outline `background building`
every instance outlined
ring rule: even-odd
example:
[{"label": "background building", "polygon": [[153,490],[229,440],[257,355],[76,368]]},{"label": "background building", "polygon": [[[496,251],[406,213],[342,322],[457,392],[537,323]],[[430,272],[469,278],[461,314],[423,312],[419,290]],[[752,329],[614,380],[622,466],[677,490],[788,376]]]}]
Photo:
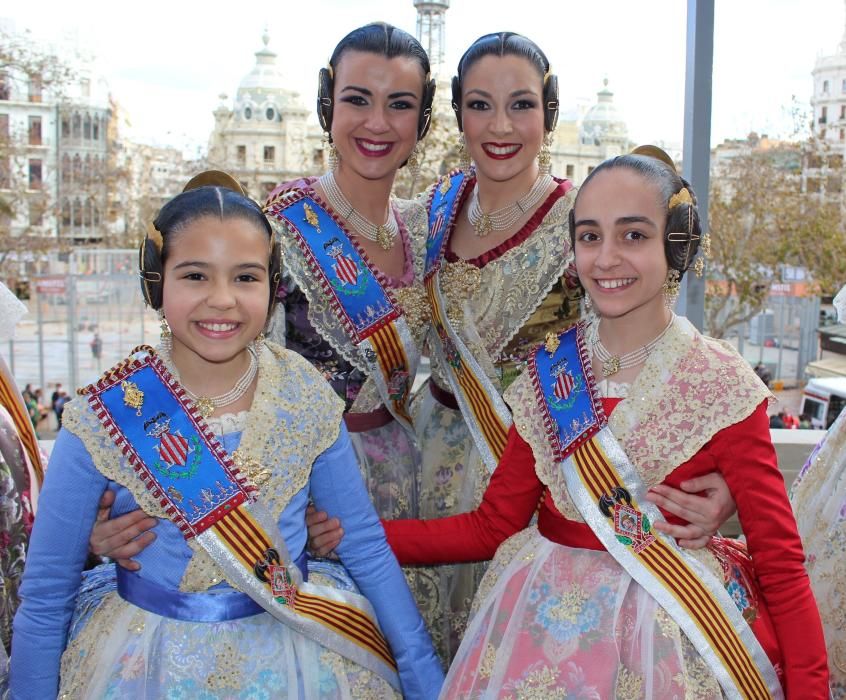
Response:
[{"label": "background building", "polygon": [[68,247],[72,245],[111,242],[122,229],[122,208],[119,204],[122,188],[121,172],[117,166],[118,139],[116,118],[108,84],[95,72],[93,59],[70,41],[58,46],[37,45],[27,34],[16,34],[10,22],[0,22],[4,55],[0,78],[0,268],[12,267],[15,274],[25,275],[27,267],[50,249]]},{"label": "background building", "polygon": [[313,110],[305,107],[297,93],[286,88],[283,75],[276,63],[277,54],[269,49],[269,37],[266,32],[262,38],[264,46],[255,53],[256,64],[239,84],[231,109],[227,103],[227,96],[222,93],[220,104],[214,112],[215,125],[209,141],[209,167],[224,169],[236,177],[254,198],[261,199],[279,183],[308,174],[317,174],[324,171],[323,133],[319,126],[309,120]]},{"label": "background building", "polygon": [[147,224],[154,220],[159,210],[167,201],[180,192],[191,178],[208,167],[204,160],[195,160],[185,159],[182,150],[174,147],[160,147],[123,141],[121,148],[121,168],[125,170],[129,196],[126,201],[124,219],[126,244],[137,245],[147,229]]},{"label": "background building", "polygon": [[445,39],[446,17],[446,12],[449,8],[449,0],[412,0],[417,11],[416,32],[416,37],[426,51],[429,57],[432,75],[436,77],[448,77],[444,62],[446,43]]},{"label": "background building", "polygon": [[846,30],[836,52],[818,58],[812,71],[813,89],[811,100],[811,138],[804,148],[802,187],[805,193],[818,196],[823,199],[843,201],[843,158],[846,151]]},{"label": "background building", "polygon": [[634,145],[628,138],[628,128],[624,119],[613,100],[614,93],[608,88],[608,80],[604,79],[602,90],[597,92],[597,101],[582,115],[578,110],[564,111],[560,114],[551,151],[552,163],[552,173],[560,177],[565,177],[579,185],[595,167],[608,158],[629,152]]},{"label": "background building", "polygon": [[10,65],[0,75],[0,201],[0,237],[20,238],[37,238],[56,235],[57,231],[53,205],[57,197],[57,171],[56,164],[58,144],[57,122],[58,118],[56,97],[50,91],[44,89],[38,75],[30,75],[21,67]]},{"label": "background building", "polygon": [[117,196],[116,147],[117,133],[115,116],[107,83],[95,74],[89,65],[81,64],[74,68],[75,79],[67,86],[62,100],[56,105],[59,123],[56,135],[56,157],[60,172],[56,186],[56,209],[58,216],[58,237],[75,244],[102,242],[121,229],[118,222],[109,216],[110,199]]}]

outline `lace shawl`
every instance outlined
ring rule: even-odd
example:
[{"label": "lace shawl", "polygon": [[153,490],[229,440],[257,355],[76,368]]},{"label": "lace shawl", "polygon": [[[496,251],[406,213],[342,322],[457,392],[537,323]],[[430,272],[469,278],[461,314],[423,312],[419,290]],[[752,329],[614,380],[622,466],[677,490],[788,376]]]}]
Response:
[{"label": "lace shawl", "polygon": [[[260,486],[260,497],[274,517],[278,518],[293,496],[307,484],[314,460],[338,438],[344,405],[318,372],[303,358],[273,343],[267,343],[260,353],[257,387],[238,449],[233,456],[237,463],[243,463],[246,473],[257,473],[265,469],[270,473]],[[87,403],[79,397],[66,405],[63,426],[81,439],[97,470],[107,478],[127,488],[141,508],[151,516],[167,519],[165,511],[136,475],[128,461],[112,441]],[[188,542],[195,554],[183,577],[182,590],[203,590],[223,578],[213,563],[193,539]]]},{"label": "lace shawl", "polygon": [[[629,390],[628,396],[617,405],[609,420],[612,431],[648,486],[658,484],[677,467],[689,460],[719,431],[748,417],[762,401],[772,396],[743,358],[727,343],[702,336],[687,319],[679,317],[649,357]],[[506,392],[505,399],[512,408],[516,429],[533,450],[536,472],[543,483],[549,488],[556,506],[566,518],[583,521],[569,497],[561,470],[556,462],[543,430],[543,423],[530,378],[524,373]]]}]

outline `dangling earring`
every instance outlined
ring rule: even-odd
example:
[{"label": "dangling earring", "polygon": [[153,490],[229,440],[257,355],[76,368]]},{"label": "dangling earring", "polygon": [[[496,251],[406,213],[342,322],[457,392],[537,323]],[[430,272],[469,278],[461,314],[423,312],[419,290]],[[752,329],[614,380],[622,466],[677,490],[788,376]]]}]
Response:
[{"label": "dangling earring", "polygon": [[700,253],[694,264],[694,270],[698,278],[703,277],[705,265],[705,259],[711,259],[711,239],[710,234],[704,233],[701,238]]},{"label": "dangling earring", "polygon": [[551,169],[551,154],[552,132],[548,132],[543,139],[541,148],[538,154],[539,175],[548,175]]},{"label": "dangling earring", "polygon": [[262,348],[266,341],[266,336],[264,331],[261,331],[257,336],[253,342],[253,347],[258,350]]},{"label": "dangling earring", "polygon": [[591,313],[593,309],[593,303],[591,297],[585,290],[583,298],[584,308],[586,313]]},{"label": "dangling earring", "polygon": [[678,298],[680,291],[680,274],[678,270],[671,268],[668,271],[666,279],[662,287],[662,291],[664,295],[665,304],[668,309],[672,310]]},{"label": "dangling earring", "polygon": [[467,149],[465,137],[463,132],[460,132],[458,139],[458,148],[459,168],[464,171],[469,171],[471,164],[471,160],[468,149]]},{"label": "dangling earring", "polygon": [[407,160],[407,166],[412,177],[415,181],[419,177],[420,171],[420,161],[419,143],[414,145],[414,147]]},{"label": "dangling earring", "polygon": [[333,171],[337,168],[340,158],[337,150],[333,142],[329,136],[327,139],[328,147],[327,145],[328,153],[328,165],[329,171]]},{"label": "dangling earring", "polygon": [[158,314],[160,325],[160,344],[165,351],[169,353],[172,349],[172,333],[162,310],[160,308]]}]

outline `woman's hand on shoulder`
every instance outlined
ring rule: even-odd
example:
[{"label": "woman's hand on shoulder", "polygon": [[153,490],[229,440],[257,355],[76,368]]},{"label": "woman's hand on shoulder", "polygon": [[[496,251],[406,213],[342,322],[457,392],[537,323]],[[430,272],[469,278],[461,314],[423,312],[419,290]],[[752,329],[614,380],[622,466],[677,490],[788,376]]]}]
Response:
[{"label": "woman's hand on shoulder", "polygon": [[150,516],[139,509],[110,520],[110,510],[116,497],[112,490],[106,488],[99,503],[97,517],[89,541],[89,549],[94,554],[103,557],[109,557],[128,570],[136,571],[141,568],[141,564],[131,559],[155,540],[156,535],[150,530],[158,523],[157,519]]},{"label": "woman's hand on shoulder", "polygon": [[690,549],[699,549],[705,547],[722,525],[736,510],[736,505],[725,481],[719,473],[714,472],[682,482],[680,490],[664,484],[653,486],[648,492],[646,498],[663,509],[687,521],[688,525],[679,525],[661,521],[654,524],[656,530],[675,538],[680,546]]}]

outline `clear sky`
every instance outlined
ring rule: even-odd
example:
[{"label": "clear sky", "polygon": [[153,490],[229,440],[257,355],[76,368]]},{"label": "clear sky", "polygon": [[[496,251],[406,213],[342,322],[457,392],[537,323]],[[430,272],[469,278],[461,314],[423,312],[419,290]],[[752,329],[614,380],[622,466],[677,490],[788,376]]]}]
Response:
[{"label": "clear sky", "polygon": [[[96,1],[71,3],[46,0],[35,3],[18,2],[0,13],[13,19],[18,29],[29,28],[38,40],[73,35],[92,55],[130,121],[123,131],[138,141],[189,147],[190,151],[206,145],[219,93],[233,95],[241,78],[252,68],[265,25],[285,76],[307,106],[313,105],[317,69],[324,64],[336,42],[350,29],[373,20],[384,20],[414,32],[416,15],[412,0],[246,0],[242,2],[151,0],[133,4]],[[680,0],[453,0],[447,14],[447,66],[452,71],[463,49],[480,34],[508,29],[528,35],[544,49],[559,75],[563,110],[593,102],[606,76],[635,142],[681,142],[683,127],[686,1]],[[752,130],[786,138],[792,130],[791,108],[794,98],[806,108],[812,89],[810,72],[818,55],[835,52],[846,26],[844,0],[717,0],[713,92],[712,143],[743,136]]]}]

